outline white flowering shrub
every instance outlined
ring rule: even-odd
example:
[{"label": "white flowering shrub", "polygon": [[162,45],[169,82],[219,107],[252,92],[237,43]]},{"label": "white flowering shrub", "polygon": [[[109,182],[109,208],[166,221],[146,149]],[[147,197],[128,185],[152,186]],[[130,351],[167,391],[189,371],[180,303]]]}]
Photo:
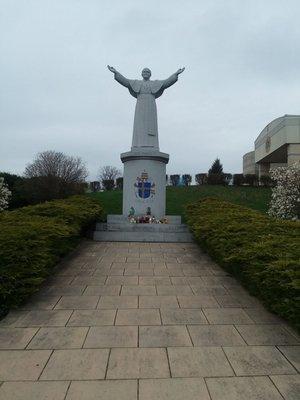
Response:
[{"label": "white flowering shrub", "polygon": [[299,219],[300,205],[300,162],[298,162],[286,167],[279,167],[271,170],[270,175],[273,181],[275,181],[275,185],[272,189],[272,195],[268,214],[273,217],[277,218],[294,220]]},{"label": "white flowering shrub", "polygon": [[11,196],[11,193],[4,182],[4,178],[0,177],[0,212],[6,209],[8,206],[9,197]]}]

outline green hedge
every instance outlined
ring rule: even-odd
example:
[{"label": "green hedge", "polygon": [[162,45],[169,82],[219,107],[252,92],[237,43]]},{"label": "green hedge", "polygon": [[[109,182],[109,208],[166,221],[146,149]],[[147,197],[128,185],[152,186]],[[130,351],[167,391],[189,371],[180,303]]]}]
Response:
[{"label": "green hedge", "polygon": [[208,198],[187,206],[186,212],[187,216],[187,221],[198,243],[221,265],[230,273],[236,277],[249,289],[250,293],[259,297],[267,306],[270,310],[285,318],[299,329],[300,312],[299,308],[300,290],[300,222],[283,221],[272,219],[265,215],[250,209],[219,200]]},{"label": "green hedge", "polygon": [[0,213],[0,316],[4,314],[11,308],[20,304],[33,293],[38,290],[39,286],[51,272],[61,257],[65,255],[75,247],[80,239],[81,233],[97,219],[101,217],[102,209],[98,202],[86,196],[74,196],[64,200],[56,200],[33,206],[24,207],[17,210]]}]

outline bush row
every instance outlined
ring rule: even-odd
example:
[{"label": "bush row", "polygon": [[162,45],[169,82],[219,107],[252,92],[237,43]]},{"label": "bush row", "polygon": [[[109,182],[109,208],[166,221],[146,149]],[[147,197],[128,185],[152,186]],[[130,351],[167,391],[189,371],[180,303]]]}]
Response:
[{"label": "bush row", "polygon": [[10,308],[18,305],[36,291],[52,270],[60,258],[65,255],[75,247],[78,242],[83,231],[102,215],[102,209],[98,202],[88,197],[82,196],[76,196],[63,200],[56,200],[33,206],[24,207],[17,210],[0,213],[0,316],[6,313]]},{"label": "bush row", "polygon": [[188,223],[196,239],[203,249],[209,253],[212,257],[230,273],[236,277],[249,289],[250,293],[260,298],[270,310],[283,317],[299,329],[300,325],[299,317],[300,281],[300,223],[276,220],[258,212],[247,208],[219,200],[209,198],[197,202],[188,206],[186,211]]}]

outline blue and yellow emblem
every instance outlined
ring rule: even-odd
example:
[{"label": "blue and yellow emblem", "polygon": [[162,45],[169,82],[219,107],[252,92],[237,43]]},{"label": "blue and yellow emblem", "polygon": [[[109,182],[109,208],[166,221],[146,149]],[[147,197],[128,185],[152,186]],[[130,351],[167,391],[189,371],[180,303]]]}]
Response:
[{"label": "blue and yellow emblem", "polygon": [[144,171],[139,178],[138,176],[134,185],[136,192],[136,197],[140,198],[141,199],[149,199],[153,197],[155,193],[155,183],[152,182],[149,178],[148,173]]}]

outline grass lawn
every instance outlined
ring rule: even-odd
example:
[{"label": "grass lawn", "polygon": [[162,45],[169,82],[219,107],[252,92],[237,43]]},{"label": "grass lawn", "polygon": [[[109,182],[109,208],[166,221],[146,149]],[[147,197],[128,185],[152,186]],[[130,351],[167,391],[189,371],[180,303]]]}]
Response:
[{"label": "grass lawn", "polygon": [[[184,216],[184,208],[186,204],[191,203],[199,199],[206,197],[213,197],[217,198],[254,209],[264,213],[267,211],[271,194],[271,190],[268,188],[240,187],[211,185],[204,185],[202,186],[178,187],[167,187],[167,208],[166,213],[170,215],[180,215]],[[122,214],[122,191],[118,190],[113,191],[109,191],[89,194],[89,195],[98,199],[104,208],[106,214]]]}]

